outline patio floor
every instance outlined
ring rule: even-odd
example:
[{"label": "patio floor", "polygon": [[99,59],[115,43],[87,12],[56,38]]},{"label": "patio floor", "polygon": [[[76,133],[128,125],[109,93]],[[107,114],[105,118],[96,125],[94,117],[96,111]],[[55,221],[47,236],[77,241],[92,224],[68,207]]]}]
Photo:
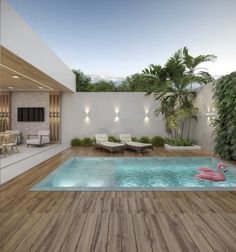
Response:
[{"label": "patio floor", "polygon": [[[78,148],[69,149],[54,157],[15,179],[2,186],[0,202],[0,251],[32,251],[84,251],[106,251],[110,252],[121,251],[146,251],[236,251],[236,192],[29,192],[30,188],[69,157],[76,155],[87,156],[106,156],[111,154],[104,151],[91,148]],[[196,151],[188,152],[165,151],[161,148],[155,148],[154,152],[144,155],[165,156],[206,156],[210,153]],[[127,156],[137,156],[132,152],[127,152]]]}]

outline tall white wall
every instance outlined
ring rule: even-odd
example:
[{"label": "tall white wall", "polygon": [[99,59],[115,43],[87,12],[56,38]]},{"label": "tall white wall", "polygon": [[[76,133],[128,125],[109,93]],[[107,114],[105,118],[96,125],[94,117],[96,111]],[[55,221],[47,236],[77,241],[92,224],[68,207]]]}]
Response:
[{"label": "tall white wall", "polygon": [[198,90],[197,97],[195,102],[195,106],[199,108],[198,121],[193,123],[191,134],[192,139],[196,141],[199,145],[201,145],[203,149],[208,150],[213,150],[214,146],[213,128],[211,125],[211,118],[206,115],[206,113],[212,111],[213,109],[213,99],[212,84],[208,84]]},{"label": "tall white wall", "polygon": [[54,53],[38,36],[28,25],[15,11],[7,2],[6,0],[1,0],[0,3],[0,20],[1,18],[0,27],[0,41],[2,46],[6,48],[10,51],[26,61],[60,83],[65,86],[72,91],[75,91],[75,76],[72,72]]},{"label": "tall white wall", "polygon": [[[107,92],[103,93],[89,92],[90,93],[83,92],[71,94],[69,93],[63,93],[62,98],[62,121],[61,119],[62,139],[62,143],[68,143],[75,137],[92,137],[97,133],[106,133],[117,136],[120,133],[129,133],[133,136],[152,136],[159,135],[165,137],[166,133],[164,128],[164,124],[161,115],[157,118],[154,114],[154,111],[158,104],[150,97],[145,95],[145,93],[131,93],[125,92],[119,93],[117,92],[113,93]],[[116,109],[119,111],[119,121],[116,121],[115,114]],[[145,110],[149,111],[149,118],[145,118]],[[86,110],[89,110],[89,118],[86,118]]]},{"label": "tall white wall", "polygon": [[[36,134],[40,130],[49,130],[49,93],[47,92],[12,92],[11,99],[11,121],[12,129],[15,130],[20,130],[22,134],[22,138],[23,142],[26,142],[27,136],[29,134]],[[45,120],[44,122],[18,122],[17,119],[17,108],[19,107],[44,107],[45,117],[44,116]]]}]

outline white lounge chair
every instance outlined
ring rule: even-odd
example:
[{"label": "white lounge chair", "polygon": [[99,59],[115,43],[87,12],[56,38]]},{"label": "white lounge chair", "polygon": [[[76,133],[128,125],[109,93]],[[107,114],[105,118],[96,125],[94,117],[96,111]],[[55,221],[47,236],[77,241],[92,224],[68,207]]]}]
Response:
[{"label": "white lounge chair", "polygon": [[124,151],[125,153],[125,144],[121,143],[117,143],[109,141],[108,139],[108,135],[106,134],[95,134],[95,136],[96,146],[97,146],[104,149],[108,150],[112,153],[111,154],[115,151]]},{"label": "white lounge chair", "polygon": [[125,144],[127,149],[135,150],[136,151],[141,154],[142,151],[146,149],[150,149],[153,150],[153,145],[148,143],[144,143],[138,142],[133,141],[131,135],[129,134],[120,134],[119,137],[120,141]]},{"label": "white lounge chair", "polygon": [[[50,144],[50,131],[48,130],[44,130],[46,131],[38,131],[38,134],[36,135],[28,135],[28,138],[26,142],[28,148],[29,145],[42,146],[48,144]],[[33,137],[35,138],[32,138]]]}]

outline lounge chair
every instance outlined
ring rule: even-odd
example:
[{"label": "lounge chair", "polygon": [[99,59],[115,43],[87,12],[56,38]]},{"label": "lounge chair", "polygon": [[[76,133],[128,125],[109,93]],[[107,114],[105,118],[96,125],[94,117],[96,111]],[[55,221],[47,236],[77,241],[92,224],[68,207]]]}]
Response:
[{"label": "lounge chair", "polygon": [[115,151],[124,151],[124,153],[126,149],[125,148],[125,144],[121,143],[117,143],[109,141],[108,139],[108,135],[106,134],[95,134],[95,138],[96,146],[107,150],[111,152],[111,154]]},{"label": "lounge chair", "polygon": [[[28,138],[26,142],[28,148],[29,145],[42,146],[47,145],[45,144],[50,144],[50,131],[48,130],[44,130],[46,131],[38,131],[38,134],[36,135],[28,135]],[[33,137],[35,138],[32,138]]]},{"label": "lounge chair", "polygon": [[144,143],[138,142],[133,141],[130,134],[120,134],[119,137],[120,141],[125,144],[127,149],[135,150],[136,152],[140,153],[141,156],[142,151],[146,149],[150,149],[153,150],[153,145],[148,143]]}]

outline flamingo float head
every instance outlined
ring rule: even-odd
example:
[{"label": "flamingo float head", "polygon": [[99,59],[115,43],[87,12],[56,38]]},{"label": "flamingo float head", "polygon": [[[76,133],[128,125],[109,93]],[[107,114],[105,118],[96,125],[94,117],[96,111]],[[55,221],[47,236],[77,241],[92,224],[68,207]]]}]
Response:
[{"label": "flamingo float head", "polygon": [[218,163],[217,168],[219,169],[223,169],[224,172],[227,172],[228,171],[227,166],[226,164],[222,163]]}]

